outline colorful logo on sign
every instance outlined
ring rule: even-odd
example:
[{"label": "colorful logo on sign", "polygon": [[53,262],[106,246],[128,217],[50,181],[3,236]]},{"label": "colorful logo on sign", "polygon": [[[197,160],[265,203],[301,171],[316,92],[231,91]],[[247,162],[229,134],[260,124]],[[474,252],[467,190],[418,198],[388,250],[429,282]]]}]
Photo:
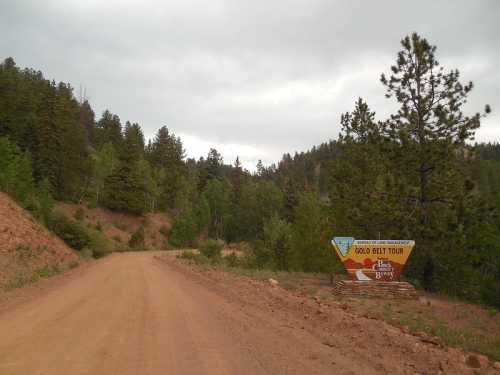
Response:
[{"label": "colorful logo on sign", "polygon": [[354,280],[363,281],[377,280],[380,281],[398,281],[408,258],[416,243],[411,240],[356,240],[351,237],[333,237],[332,244],[341,260],[348,273],[350,279]]}]

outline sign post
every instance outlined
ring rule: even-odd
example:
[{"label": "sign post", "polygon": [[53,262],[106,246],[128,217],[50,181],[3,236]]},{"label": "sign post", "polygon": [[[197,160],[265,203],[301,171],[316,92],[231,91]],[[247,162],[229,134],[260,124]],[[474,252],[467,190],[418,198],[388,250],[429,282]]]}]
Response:
[{"label": "sign post", "polygon": [[340,294],[372,295],[399,298],[416,297],[416,290],[408,283],[400,282],[400,277],[407,260],[415,245],[415,241],[409,240],[357,240],[351,237],[333,237],[332,244],[348,274],[349,280],[338,283],[335,291]]}]

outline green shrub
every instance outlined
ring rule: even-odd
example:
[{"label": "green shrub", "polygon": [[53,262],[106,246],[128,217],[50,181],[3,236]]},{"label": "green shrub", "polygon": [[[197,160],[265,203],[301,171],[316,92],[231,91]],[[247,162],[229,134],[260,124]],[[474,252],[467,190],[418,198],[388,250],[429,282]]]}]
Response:
[{"label": "green shrub", "polygon": [[206,256],[202,254],[197,253],[193,251],[185,251],[181,253],[183,254],[178,255],[177,257],[186,261],[199,265],[214,264],[215,258],[214,259],[210,259]]},{"label": "green shrub", "polygon": [[145,247],[144,232],[144,227],[142,226],[134,233],[133,233],[128,243],[130,248],[135,249],[144,249]]},{"label": "green shrub", "polygon": [[98,258],[108,254],[113,250],[109,241],[101,232],[87,228],[76,222],[61,214],[57,214],[52,216],[50,223],[50,229],[71,247],[79,251],[86,249],[86,252],[90,251],[92,253],[89,255]]},{"label": "green shrub", "polygon": [[90,247],[91,239],[87,230],[83,226],[78,223],[72,221],[64,215],[59,213],[52,215],[49,226],[50,229],[65,242],[71,247],[77,250],[81,250],[86,247]]},{"label": "green shrub", "polygon": [[199,247],[200,254],[201,254],[210,259],[214,259],[219,258],[221,257],[222,247],[222,242],[220,241],[215,240],[211,239],[208,239],[208,240],[201,244],[200,249]]},{"label": "green shrub", "polygon": [[56,264],[51,266],[47,265],[43,267],[36,270],[35,271],[35,275],[39,278],[45,278],[50,277],[61,272],[62,270],[58,264]]},{"label": "green shrub", "polygon": [[89,259],[93,257],[93,253],[92,249],[88,248],[85,248],[80,251],[80,253],[81,257],[85,259]]},{"label": "green shrub", "polygon": [[233,252],[223,258],[226,264],[230,267],[236,267],[240,265],[240,262],[238,256]]},{"label": "green shrub", "polygon": [[111,253],[114,249],[111,243],[111,241],[100,232],[96,231],[89,230],[89,234],[90,240],[89,246],[93,253],[93,258],[100,258],[105,256]]}]

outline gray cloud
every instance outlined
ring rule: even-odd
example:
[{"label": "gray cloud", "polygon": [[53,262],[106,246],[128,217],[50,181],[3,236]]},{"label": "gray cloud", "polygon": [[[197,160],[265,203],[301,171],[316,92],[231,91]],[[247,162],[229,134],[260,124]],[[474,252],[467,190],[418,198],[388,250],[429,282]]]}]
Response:
[{"label": "gray cloud", "polygon": [[144,1],[120,0],[0,1],[0,57],[14,56],[19,65],[41,69],[47,77],[70,82],[74,87],[85,86],[96,113],[108,108],[123,119],[140,122],[149,137],[163,124],[184,138],[190,156],[202,155],[214,144],[230,162],[239,153],[248,167],[260,158],[269,163],[278,160],[282,153],[305,149],[338,135],[340,113],[350,110],[356,97],[363,96],[382,119],[396,107],[384,98],[384,91],[378,80],[381,72],[388,71],[395,58],[401,37],[416,30],[438,46],[438,57],[447,68],[460,68],[464,80],[473,80],[476,85],[468,107],[473,112],[480,111],[486,103],[492,104],[494,111],[477,134],[480,140],[500,140],[499,115],[500,75],[498,71],[500,36],[497,20],[500,13],[500,4],[495,1],[425,1],[413,3],[400,1],[235,1]]}]

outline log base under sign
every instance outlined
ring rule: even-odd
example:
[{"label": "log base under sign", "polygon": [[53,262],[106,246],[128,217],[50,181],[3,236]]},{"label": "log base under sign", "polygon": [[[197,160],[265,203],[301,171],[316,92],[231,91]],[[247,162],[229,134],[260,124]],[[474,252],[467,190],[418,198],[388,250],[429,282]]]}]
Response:
[{"label": "log base under sign", "polygon": [[342,280],[336,283],[333,289],[333,294],[350,297],[370,297],[396,299],[417,299],[418,295],[416,290],[410,283],[404,282],[365,281]]}]

